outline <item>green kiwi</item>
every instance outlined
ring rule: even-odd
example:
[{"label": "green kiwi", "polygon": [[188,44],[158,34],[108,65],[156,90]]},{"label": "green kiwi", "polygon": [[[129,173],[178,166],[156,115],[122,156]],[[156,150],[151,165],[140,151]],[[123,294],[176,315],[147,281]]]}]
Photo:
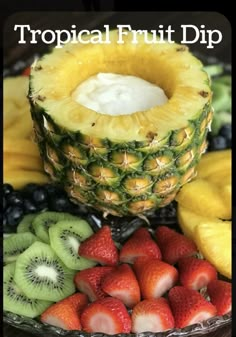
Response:
[{"label": "green kiwi", "polygon": [[55,225],[58,221],[65,220],[74,220],[79,218],[67,213],[51,212],[44,212],[38,215],[37,215],[33,221],[33,228],[37,237],[38,237],[44,242],[49,244],[49,237],[48,230],[50,226]]},{"label": "green kiwi", "polygon": [[7,264],[3,269],[3,310],[11,312],[19,315],[23,315],[28,317],[33,318],[39,315],[49,307],[53,303],[49,301],[44,301],[36,299],[31,299],[26,296],[16,284],[13,279],[15,271],[15,263]]},{"label": "green kiwi", "polygon": [[229,111],[229,110],[231,106],[231,97],[230,93],[229,88],[228,86],[222,83],[218,82],[214,82],[212,83],[213,99],[212,104],[214,109],[216,113],[220,111]]},{"label": "green kiwi", "polygon": [[17,258],[15,271],[14,280],[19,287],[29,298],[35,299],[46,300],[56,302],[61,300],[75,292],[75,286],[73,280],[75,272],[67,268],[49,245],[41,242],[35,242]]},{"label": "green kiwi", "polygon": [[84,220],[78,219],[80,220],[64,220],[60,221],[55,225],[49,228],[50,245],[59,257],[69,269],[80,270],[88,268],[93,266],[97,263],[95,262],[79,256],[78,252],[80,243],[93,234],[93,232],[89,224]]},{"label": "green kiwi", "polygon": [[29,214],[25,215],[23,219],[22,219],[17,227],[17,233],[31,232],[31,233],[35,234],[35,232],[32,224],[34,219],[37,215],[36,213],[34,214]]},{"label": "green kiwi", "polygon": [[27,232],[23,233],[13,234],[5,239],[4,238],[3,245],[3,255],[4,263],[10,263],[15,261],[19,255],[25,251],[28,248],[35,242],[40,240],[36,237],[36,236],[29,232]]}]

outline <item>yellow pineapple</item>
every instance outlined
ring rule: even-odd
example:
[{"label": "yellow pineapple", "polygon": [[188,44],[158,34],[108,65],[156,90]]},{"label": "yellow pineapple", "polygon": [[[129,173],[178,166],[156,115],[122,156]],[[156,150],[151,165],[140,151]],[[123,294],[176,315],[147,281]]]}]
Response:
[{"label": "yellow pineapple", "polygon": [[231,212],[229,207],[225,203],[222,196],[219,188],[210,182],[203,179],[197,179],[185,185],[184,185],[176,197],[177,202],[181,205],[187,208],[193,212],[203,215],[207,217],[216,217],[222,219],[231,219]]},{"label": "yellow pineapple", "polygon": [[177,214],[178,220],[179,226],[180,224],[181,229],[185,235],[193,240],[195,240],[195,230],[198,225],[205,222],[209,221],[209,220],[213,222],[221,222],[221,220],[212,217],[212,218],[202,215],[196,213],[183,206],[179,205],[178,204]]},{"label": "yellow pineapple", "polygon": [[230,279],[232,274],[231,269],[232,248],[231,247],[231,222],[227,221],[216,222],[214,221],[207,221],[196,226],[195,233],[195,241],[197,245],[199,250],[205,258],[207,260],[214,265],[218,272]]}]

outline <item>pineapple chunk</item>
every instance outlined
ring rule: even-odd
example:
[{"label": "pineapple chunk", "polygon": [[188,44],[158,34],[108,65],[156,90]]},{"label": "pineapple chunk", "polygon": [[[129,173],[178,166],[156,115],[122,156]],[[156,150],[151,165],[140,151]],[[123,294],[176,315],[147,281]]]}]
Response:
[{"label": "pineapple chunk", "polygon": [[229,211],[232,215],[232,185],[230,184],[223,186],[221,191],[222,195],[222,197],[226,205],[229,209]]},{"label": "pineapple chunk", "polygon": [[209,221],[217,222],[221,222],[222,221],[216,218],[211,218],[197,214],[196,213],[191,211],[185,207],[178,205],[177,213],[178,221],[179,224],[181,229],[185,235],[193,240],[195,240],[195,228],[200,224]]},{"label": "pineapple chunk", "polygon": [[40,157],[38,146],[32,141],[28,139],[20,139],[22,138],[17,139],[13,138],[15,139],[8,138],[4,136],[3,147],[4,153],[7,152],[7,153],[23,155],[28,155],[36,157]]},{"label": "pineapple chunk", "polygon": [[232,180],[231,175],[231,166],[230,169],[228,169],[222,168],[222,170],[217,172],[215,172],[210,175],[206,177],[206,180],[220,187],[222,186],[229,185],[230,185]]},{"label": "pineapple chunk", "polygon": [[197,167],[197,177],[201,178],[205,178],[213,174],[217,174],[217,176],[221,170],[222,172],[222,170],[231,172],[231,165],[232,165],[231,161],[232,151],[230,150],[225,150],[223,151],[216,151],[205,154],[201,159],[200,162]]},{"label": "pineapple chunk", "polygon": [[207,217],[211,217],[215,218],[216,217],[222,219],[231,219],[231,212],[229,207],[225,203],[222,196],[219,188],[211,183],[203,179],[197,179],[183,186],[179,193],[177,194],[176,199],[179,204],[189,209],[189,210],[198,214],[203,214]]},{"label": "pineapple chunk", "polygon": [[6,172],[4,172],[4,183],[10,183],[14,188],[15,189],[20,189],[24,187],[25,185],[29,183],[44,184],[49,182],[49,179],[47,175],[42,173],[43,172],[26,170],[16,169],[18,170],[9,170]]},{"label": "pineapple chunk", "polygon": [[195,241],[197,245],[199,250],[206,259],[207,260],[214,265],[218,272],[231,280],[231,260],[232,256],[231,239],[231,222],[225,221],[217,222],[209,221],[200,224],[196,227],[195,234]]}]

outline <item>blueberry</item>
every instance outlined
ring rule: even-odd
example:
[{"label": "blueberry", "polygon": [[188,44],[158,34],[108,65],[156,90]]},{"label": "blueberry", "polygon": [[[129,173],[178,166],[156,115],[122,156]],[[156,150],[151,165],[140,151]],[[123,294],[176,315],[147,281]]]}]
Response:
[{"label": "blueberry", "polygon": [[7,204],[5,196],[3,196],[3,212],[5,209]]},{"label": "blueberry", "polygon": [[23,199],[20,193],[16,191],[13,192],[7,196],[7,203],[10,205],[17,206],[21,206],[23,203]]},{"label": "blueberry", "polygon": [[218,150],[222,150],[227,148],[227,140],[222,136],[219,135],[214,137],[210,140],[209,145],[209,149],[213,151]]},{"label": "blueberry", "polygon": [[55,198],[51,198],[50,203],[50,209],[52,209],[54,211],[69,211],[71,209],[71,205],[70,201],[69,201],[67,196],[59,195],[61,196],[56,196]]},{"label": "blueberry", "polygon": [[219,135],[224,137],[225,138],[227,139],[225,140],[230,140],[231,142],[232,136],[232,128],[231,124],[226,124],[222,126],[219,131]]},{"label": "blueberry", "polygon": [[63,187],[53,184],[46,184],[48,185],[44,185],[44,187],[47,192],[49,196],[56,197],[54,196],[62,193],[63,194],[65,194],[65,193],[62,188]]},{"label": "blueberry", "polygon": [[6,214],[7,225],[13,227],[17,226],[21,219],[23,218],[24,214],[23,209],[21,207],[17,206],[9,206],[6,211],[5,216]]},{"label": "blueberry", "polygon": [[6,196],[13,192],[14,189],[13,188],[10,184],[5,183],[4,185],[3,183],[3,192],[5,196]]},{"label": "blueberry", "polygon": [[29,183],[31,184],[27,184],[22,191],[24,193],[22,194],[28,195],[28,196],[33,194],[33,192],[40,186],[34,183]]},{"label": "blueberry", "polygon": [[47,200],[48,195],[47,194],[46,190],[42,187],[38,187],[37,189],[33,191],[32,196],[33,201],[37,204],[40,203],[45,203]]},{"label": "blueberry", "polygon": [[27,199],[24,199],[23,205],[25,213],[32,213],[37,212],[37,208],[35,204],[29,199],[25,198]]}]

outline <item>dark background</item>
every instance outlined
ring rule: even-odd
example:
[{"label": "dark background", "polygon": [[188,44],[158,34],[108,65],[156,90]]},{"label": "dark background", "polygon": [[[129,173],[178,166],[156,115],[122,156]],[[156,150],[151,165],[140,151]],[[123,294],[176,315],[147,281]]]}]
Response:
[{"label": "dark background", "polygon": [[[20,62],[27,60],[35,54],[42,54],[48,49],[48,45],[41,43],[34,45],[27,44],[23,45],[18,45],[19,33],[14,31],[14,24],[29,24],[32,29],[39,29],[43,30],[48,29],[66,29],[70,30],[72,24],[76,24],[77,30],[86,29],[91,30],[96,28],[101,29],[104,24],[109,24],[111,29],[118,24],[130,24],[133,29],[158,29],[160,24],[164,24],[164,28],[170,24],[175,31],[174,37],[176,42],[180,42],[182,38],[182,31],[179,27],[183,24],[190,24],[198,26],[204,24],[207,29],[217,29],[221,31],[223,35],[223,39],[221,43],[217,45],[212,49],[207,49],[205,45],[198,43],[188,45],[193,52],[198,52],[209,57],[216,58],[222,62],[231,63],[231,47],[232,43],[231,36],[231,27],[229,22],[222,14],[215,12],[124,12],[112,11],[114,8],[119,10],[119,1],[114,0],[110,2],[110,7],[106,8],[111,12],[95,12],[94,10],[104,10],[104,0],[99,0],[91,1],[89,0],[79,1],[88,12],[20,12],[10,16],[5,22],[3,39],[4,45],[4,68],[14,68],[14,64],[18,63],[18,69],[23,68],[26,64]],[[23,331],[14,328],[6,325],[4,327],[4,337],[32,337],[32,335]],[[231,328],[227,326],[211,334],[205,335],[207,337],[231,337]]]}]

